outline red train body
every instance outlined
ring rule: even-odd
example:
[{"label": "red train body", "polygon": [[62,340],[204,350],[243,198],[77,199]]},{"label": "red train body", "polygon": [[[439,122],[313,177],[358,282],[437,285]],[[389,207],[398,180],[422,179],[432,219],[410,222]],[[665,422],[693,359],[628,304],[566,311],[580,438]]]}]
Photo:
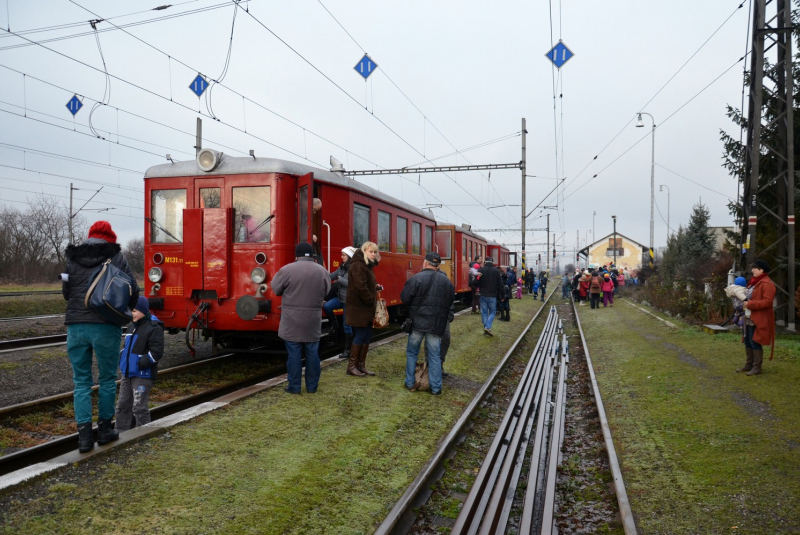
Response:
[{"label": "red train body", "polygon": [[487,243],[484,238],[461,226],[439,221],[436,227],[436,240],[437,250],[442,258],[440,269],[448,275],[457,292],[462,294],[471,292],[469,285],[469,268],[476,256],[485,256]]},{"label": "red train body", "polygon": [[487,247],[488,252],[487,255],[493,258],[494,262],[497,267],[501,267],[504,271],[507,270],[510,265],[510,250],[504,246],[493,241],[489,241]]}]

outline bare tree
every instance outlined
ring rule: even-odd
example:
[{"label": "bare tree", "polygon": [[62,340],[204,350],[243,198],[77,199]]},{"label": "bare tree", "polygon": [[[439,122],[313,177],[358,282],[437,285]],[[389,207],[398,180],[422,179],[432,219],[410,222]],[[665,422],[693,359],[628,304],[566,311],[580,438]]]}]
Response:
[{"label": "bare tree", "polygon": [[123,253],[128,264],[134,274],[143,275],[144,273],[145,261],[144,238],[134,238],[127,242],[123,250]]}]

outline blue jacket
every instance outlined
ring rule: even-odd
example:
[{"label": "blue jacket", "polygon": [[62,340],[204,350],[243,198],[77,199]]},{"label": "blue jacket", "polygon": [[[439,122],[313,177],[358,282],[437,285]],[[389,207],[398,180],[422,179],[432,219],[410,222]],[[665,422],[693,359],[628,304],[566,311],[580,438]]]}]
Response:
[{"label": "blue jacket", "polygon": [[119,366],[123,377],[137,377],[155,380],[157,375],[157,365],[163,354],[164,346],[163,323],[153,314],[149,319],[143,318],[132,324],[132,328],[125,336],[124,346],[120,353],[120,361]]}]

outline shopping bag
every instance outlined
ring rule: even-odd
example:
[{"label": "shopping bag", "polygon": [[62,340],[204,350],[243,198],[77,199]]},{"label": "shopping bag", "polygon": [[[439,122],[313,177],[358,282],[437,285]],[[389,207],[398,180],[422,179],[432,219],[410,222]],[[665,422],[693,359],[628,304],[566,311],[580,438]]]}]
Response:
[{"label": "shopping bag", "polygon": [[428,371],[427,360],[423,358],[422,362],[417,361],[415,372],[415,382],[414,387],[410,390],[415,391],[419,390],[422,391],[426,391],[430,390],[429,380],[428,375]]},{"label": "shopping bag", "polygon": [[[379,297],[378,297],[376,309],[373,321],[373,327],[377,329],[383,328],[387,326],[389,322],[389,316],[388,311],[385,300]],[[381,294],[378,292],[378,296]]]}]

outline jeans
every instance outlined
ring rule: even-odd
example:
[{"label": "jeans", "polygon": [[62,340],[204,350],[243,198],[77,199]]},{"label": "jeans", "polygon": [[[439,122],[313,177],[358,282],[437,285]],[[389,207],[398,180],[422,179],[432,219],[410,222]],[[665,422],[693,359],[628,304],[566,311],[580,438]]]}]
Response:
[{"label": "jeans", "polygon": [[613,291],[604,291],[603,294],[603,303],[605,308],[609,303],[613,306],[613,298],[614,296]]},{"label": "jeans", "polygon": [[134,417],[137,426],[145,425],[151,421],[151,416],[148,406],[149,396],[154,380],[140,377],[123,377],[120,384],[115,427],[120,432],[127,431],[133,427],[133,421]]},{"label": "jeans", "polygon": [[116,383],[122,333],[121,328],[109,323],[102,324],[73,324],[67,326],[67,352],[73,368],[74,396],[74,409],[76,422],[80,424],[92,421],[92,410],[91,391],[93,383],[92,362],[93,351],[97,358],[99,387],[98,394],[98,419],[111,420],[115,413]]},{"label": "jeans", "polygon": [[306,360],[306,390],[310,393],[316,392],[321,374],[321,369],[318,351],[319,347],[319,342],[295,342],[285,341],[285,345],[288,353],[287,367],[288,373],[288,381],[287,390],[298,394],[301,390],[301,382],[302,364],[301,359],[304,353]]},{"label": "jeans", "polygon": [[746,347],[757,350],[762,350],[762,345],[755,342],[753,339],[756,327],[754,326],[745,326],[744,333],[744,343]]},{"label": "jeans", "polygon": [[360,345],[369,344],[373,330],[373,328],[371,325],[367,327],[352,327],[354,334],[353,345]]},{"label": "jeans", "polygon": [[569,285],[562,284],[562,298],[567,298],[569,297],[570,289]]},{"label": "jeans", "polygon": [[425,348],[428,364],[428,375],[431,392],[436,393],[440,392],[442,388],[442,370],[440,350],[441,348],[441,337],[430,333],[424,333],[417,331],[412,331],[408,338],[406,355],[407,354],[405,385],[408,388],[412,388],[415,383],[415,377],[416,365],[423,337],[425,340]]},{"label": "jeans", "polygon": [[545,285],[541,285],[540,288],[541,295],[541,299],[544,300],[546,291],[546,287]]},{"label": "jeans", "polygon": [[485,329],[491,329],[496,313],[496,307],[497,301],[496,297],[488,297],[480,296],[480,305],[483,324]]},{"label": "jeans", "polygon": [[345,312],[345,307],[340,301],[338,297],[334,297],[334,298],[324,303],[323,310],[327,318],[331,319],[336,322],[333,311],[340,308],[342,309],[342,319],[344,327],[344,332],[347,334],[352,334],[352,328],[346,323]]}]

